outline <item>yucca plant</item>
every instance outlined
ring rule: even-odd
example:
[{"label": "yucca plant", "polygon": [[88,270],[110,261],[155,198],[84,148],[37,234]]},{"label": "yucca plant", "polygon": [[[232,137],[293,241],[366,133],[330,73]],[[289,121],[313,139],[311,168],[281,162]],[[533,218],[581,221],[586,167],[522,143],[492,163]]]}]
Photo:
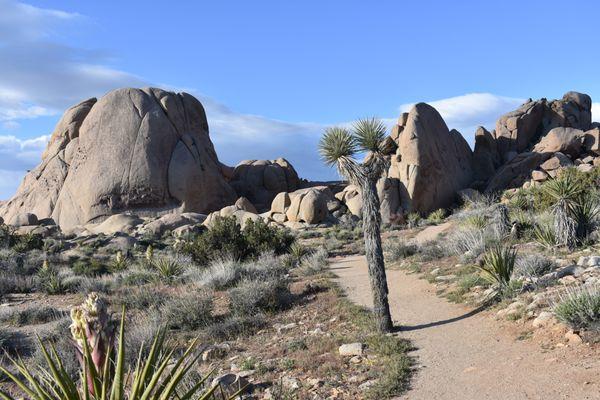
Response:
[{"label": "yucca plant", "polygon": [[128,268],[128,263],[127,259],[123,253],[122,251],[118,251],[115,256],[115,258],[110,266],[110,270],[113,272],[118,272],[123,271]]},{"label": "yucca plant", "polygon": [[598,227],[600,216],[600,201],[599,203],[600,194],[595,190],[591,190],[582,192],[579,199],[573,206],[573,216],[577,226],[576,233],[578,240],[582,242]]},{"label": "yucca plant", "polygon": [[484,254],[479,266],[479,267],[484,273],[487,279],[498,286],[501,291],[509,287],[515,264],[517,252],[510,247],[502,245],[495,245],[488,250]]},{"label": "yucca plant", "polygon": [[[155,337],[148,353],[144,356],[140,350],[137,362],[133,371],[125,371],[125,311],[122,315],[119,328],[119,345],[115,352],[114,339],[114,323],[106,312],[105,303],[95,294],[91,294],[83,305],[74,309],[72,330],[73,338],[80,353],[81,370],[79,382],[71,378],[64,367],[64,363],[53,346],[48,347],[38,339],[46,365],[38,371],[33,371],[20,359],[10,359],[19,374],[14,374],[0,365],[0,371],[7,376],[28,400],[169,400],[198,399],[202,400],[215,399],[219,386],[214,386],[208,390],[204,388],[209,375],[201,379],[190,388],[184,388],[183,381],[200,356],[193,354],[196,344],[195,339],[180,357],[174,359],[175,349],[168,347],[165,342],[166,330],[160,330]],[[0,398],[4,400],[17,400],[11,394],[0,390]],[[243,389],[229,399],[234,399]]]},{"label": "yucca plant", "polygon": [[[363,202],[363,233],[375,314],[379,331],[384,332],[390,332],[393,326],[388,301],[388,289],[381,238],[381,225],[380,202],[377,191],[376,184],[389,167],[389,160],[384,154],[383,145],[386,135],[386,127],[382,122],[374,118],[358,120],[350,130],[340,127],[327,128],[319,144],[319,149],[322,157],[326,164],[336,166],[340,174],[346,178],[360,189]],[[361,164],[353,158],[360,153],[366,153],[365,159]]]},{"label": "yucca plant", "polygon": [[577,224],[574,216],[577,203],[581,200],[581,196],[583,189],[579,183],[574,178],[572,174],[565,174],[558,178],[547,181],[544,187],[544,192],[553,201],[552,211],[554,218],[554,227],[557,243],[571,249],[575,248],[577,241]]},{"label": "yucca plant", "polygon": [[546,224],[535,224],[533,232],[536,242],[546,249],[554,249],[557,245],[557,239],[553,227]]},{"label": "yucca plant", "polygon": [[153,260],[152,265],[159,275],[160,279],[166,283],[171,283],[177,278],[184,272],[184,268],[182,264],[175,259],[162,257],[157,259]]}]

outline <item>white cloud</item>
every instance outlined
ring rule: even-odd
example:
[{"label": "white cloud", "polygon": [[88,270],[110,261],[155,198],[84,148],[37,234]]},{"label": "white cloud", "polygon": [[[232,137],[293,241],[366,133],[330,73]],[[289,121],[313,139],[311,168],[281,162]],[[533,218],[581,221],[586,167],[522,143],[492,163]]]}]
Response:
[{"label": "white cloud", "polygon": [[[449,128],[458,130],[467,140],[472,146],[474,143],[474,135],[478,126],[484,126],[489,130],[494,129],[496,120],[502,115],[517,108],[525,101],[523,99],[501,96],[488,93],[472,93],[444,99],[426,102],[436,108],[444,119]],[[405,104],[400,107],[400,112],[408,112],[415,103],[410,104]]]},{"label": "white cloud", "polygon": [[592,103],[592,121],[596,121],[600,120],[600,103]]}]

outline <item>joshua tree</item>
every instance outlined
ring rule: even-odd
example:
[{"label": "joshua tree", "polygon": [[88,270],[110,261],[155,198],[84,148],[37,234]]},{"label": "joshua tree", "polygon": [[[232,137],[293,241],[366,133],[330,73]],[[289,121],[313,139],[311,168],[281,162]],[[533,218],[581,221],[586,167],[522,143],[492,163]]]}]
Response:
[{"label": "joshua tree", "polygon": [[[380,232],[381,219],[380,210],[380,200],[377,193],[376,183],[389,167],[389,160],[383,155],[382,146],[387,130],[381,121],[372,118],[357,121],[353,127],[352,131],[339,127],[327,128],[319,144],[319,150],[324,161],[329,165],[335,165],[339,173],[360,189],[363,202],[362,212],[365,249],[373,298],[374,310],[379,330],[383,332],[389,332],[392,328],[392,323],[388,301],[388,290]],[[366,153],[365,160],[361,163],[357,162],[353,157],[358,153]]]}]

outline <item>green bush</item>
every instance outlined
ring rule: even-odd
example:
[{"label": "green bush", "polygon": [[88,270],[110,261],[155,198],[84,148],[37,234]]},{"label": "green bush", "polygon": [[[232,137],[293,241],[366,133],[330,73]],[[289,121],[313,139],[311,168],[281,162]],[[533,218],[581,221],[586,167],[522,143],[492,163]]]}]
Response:
[{"label": "green bush", "polygon": [[584,287],[586,286],[575,289],[571,289],[561,296],[560,300],[554,307],[554,312],[557,318],[561,321],[576,329],[600,329],[600,289],[597,287]]},{"label": "green bush", "polygon": [[35,249],[39,250],[43,248],[44,242],[42,236],[37,234],[28,233],[23,235],[17,235],[15,239],[15,243],[13,245],[13,249],[18,252],[23,253]]},{"label": "green bush", "polygon": [[91,277],[102,275],[110,272],[108,266],[96,259],[93,258],[88,260],[79,260],[75,262],[72,267],[73,272],[77,275]]},{"label": "green bush", "polygon": [[393,262],[410,257],[418,252],[418,248],[415,244],[406,243],[400,239],[396,239],[393,241],[385,243],[384,250],[388,260]]},{"label": "green bush", "polygon": [[198,235],[196,239],[183,245],[182,251],[190,255],[199,264],[206,265],[212,260],[220,258],[231,258],[239,260],[254,258],[265,252],[271,251],[278,255],[288,252],[295,239],[288,231],[267,225],[263,220],[247,221],[243,230],[234,217],[216,217],[212,227]]},{"label": "green bush", "polygon": [[272,252],[278,255],[287,253],[294,242],[294,238],[289,231],[270,226],[262,219],[257,220],[248,220],[242,232],[243,236],[246,241],[246,258],[253,258],[268,252]]},{"label": "green bush", "polygon": [[437,224],[443,222],[447,214],[447,213],[445,209],[437,209],[429,214],[426,220],[430,223]]}]

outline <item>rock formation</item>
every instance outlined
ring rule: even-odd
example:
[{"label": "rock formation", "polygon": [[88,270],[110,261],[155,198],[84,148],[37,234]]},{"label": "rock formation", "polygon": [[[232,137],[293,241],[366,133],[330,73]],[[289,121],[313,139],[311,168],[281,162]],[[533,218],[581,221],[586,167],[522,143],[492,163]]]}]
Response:
[{"label": "rock formation", "polygon": [[109,93],[97,101],[92,99],[83,102],[66,111],[53,133],[40,165],[27,175],[13,198],[1,207],[0,212],[6,219],[23,212],[32,212],[40,218],[52,217],[62,228],[102,221],[110,215],[131,210],[141,215],[155,215],[176,211],[210,212],[233,202],[236,194],[223,177],[221,165],[210,140],[206,115],[199,101],[187,93],[174,93],[152,88],[142,89],[120,89]]},{"label": "rock formation", "polygon": [[286,159],[281,158],[272,161],[268,160],[248,160],[240,162],[235,168],[230,183],[237,193],[238,196],[246,197],[256,208],[260,212],[267,211],[270,207],[271,203],[277,194],[283,192],[292,192],[298,189],[300,185],[300,180],[293,166]]},{"label": "rock formation", "polygon": [[450,131],[439,113],[430,105],[423,103],[419,103],[405,116],[400,119],[406,124],[398,128],[399,134],[396,140],[397,147],[396,156],[391,158],[391,165],[388,177],[398,179],[402,185],[399,189],[402,208],[406,212],[417,211],[423,213],[427,213],[436,209],[450,206],[456,199],[456,192],[469,186],[473,182],[472,161],[472,152],[468,144],[460,133],[455,130]]}]

